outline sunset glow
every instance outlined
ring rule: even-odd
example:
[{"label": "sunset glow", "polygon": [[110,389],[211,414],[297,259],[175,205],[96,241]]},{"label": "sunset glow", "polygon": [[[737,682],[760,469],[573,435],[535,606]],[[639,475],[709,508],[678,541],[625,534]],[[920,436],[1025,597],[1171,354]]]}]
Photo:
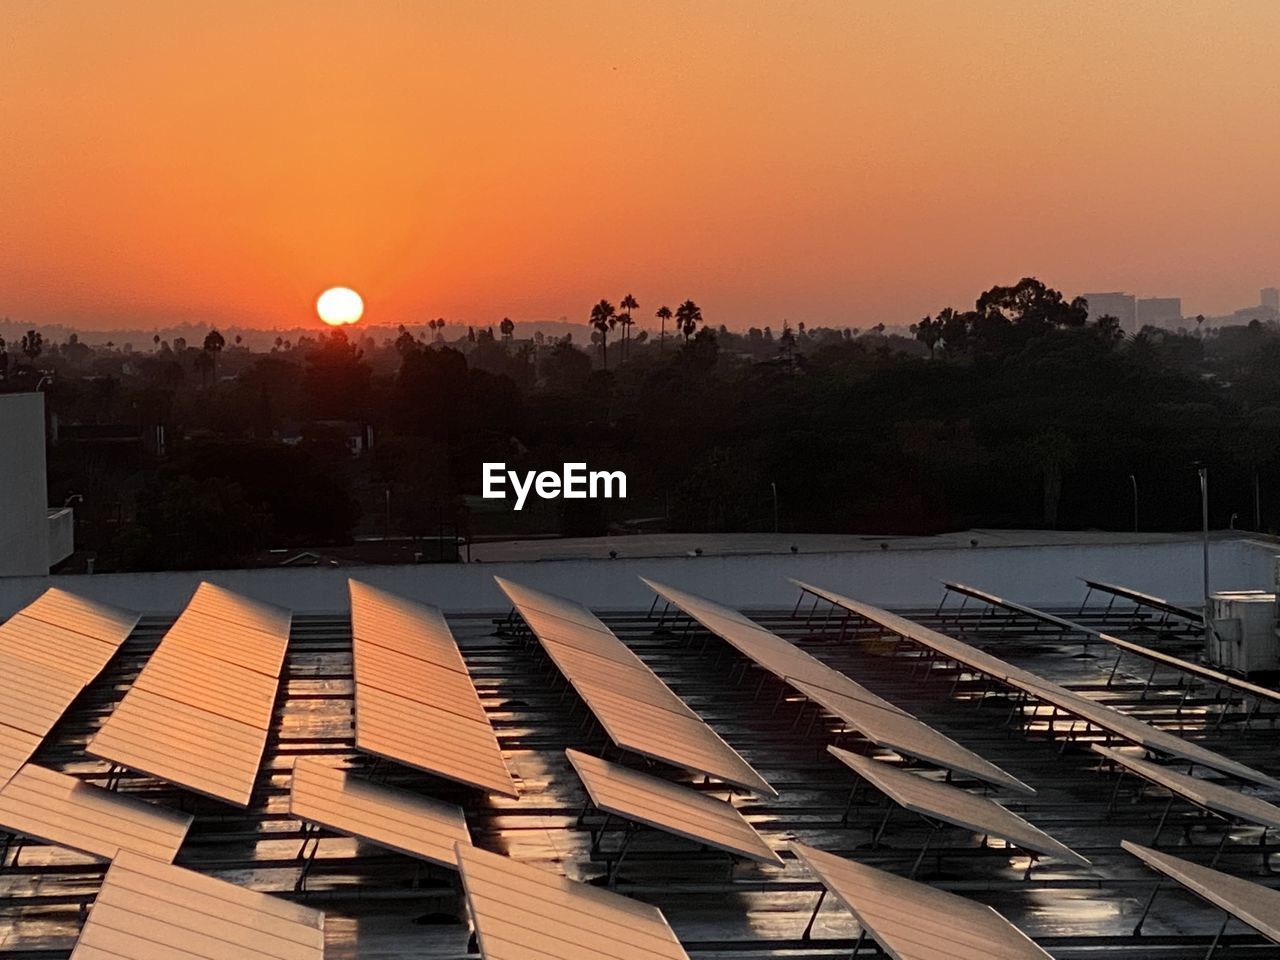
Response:
[{"label": "sunset glow", "polygon": [[877,4],[846,3],[460,4],[172,3],[155,0],[99,5],[0,0],[8,42],[0,62],[0,313],[23,323],[239,323],[264,327],[315,324],[313,297],[336,277],[377,295],[379,323],[584,318],[592,303],[633,291],[645,307],[694,297],[714,324],[911,322],[948,304],[965,305],[985,286],[1034,274],[1069,293],[1115,289],[1181,297],[1191,313],[1255,303],[1258,288],[1278,282],[1275,157],[1280,151],[1280,85],[1274,81],[1280,5],[1264,0],[1219,4],[1017,2]]}]

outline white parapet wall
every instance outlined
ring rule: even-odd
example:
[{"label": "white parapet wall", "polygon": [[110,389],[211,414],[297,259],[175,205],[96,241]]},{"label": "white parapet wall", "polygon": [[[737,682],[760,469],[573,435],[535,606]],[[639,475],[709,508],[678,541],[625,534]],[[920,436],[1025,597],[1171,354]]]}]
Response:
[{"label": "white parapet wall", "polygon": [[[50,585],[145,613],[173,613],[181,609],[201,579],[302,613],[346,611],[348,576],[452,612],[504,612],[508,605],[492,579],[498,575],[582,602],[598,610],[647,609],[654,597],[638,579],[642,574],[744,609],[791,608],[799,593],[787,578],[805,580],[878,605],[906,609],[930,608],[940,601],[943,580],[961,581],[1033,605],[1060,607],[1080,603],[1086,593],[1080,577],[1116,582],[1190,606],[1201,605],[1201,544],[1192,537],[1146,543],[1097,541],[1084,544],[898,550],[631,559],[573,559],[554,561],[385,566],[321,567],[0,578],[0,617],[8,616]],[[1277,544],[1261,541],[1217,538],[1211,542],[1211,589],[1271,589]]]}]

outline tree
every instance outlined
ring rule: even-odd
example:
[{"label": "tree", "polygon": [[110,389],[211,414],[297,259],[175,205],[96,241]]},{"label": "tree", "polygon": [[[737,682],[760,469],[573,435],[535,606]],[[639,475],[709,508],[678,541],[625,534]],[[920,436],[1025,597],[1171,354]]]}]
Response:
[{"label": "tree", "polygon": [[1040,471],[1043,481],[1043,523],[1051,529],[1056,529],[1058,520],[1058,509],[1061,496],[1064,469],[1073,463],[1075,455],[1074,445],[1067,435],[1056,429],[1049,429],[1034,436],[1028,446],[1028,451],[1035,467]]},{"label": "tree", "polygon": [[504,317],[500,324],[500,330],[503,343],[509,346],[512,340],[515,327],[514,322],[508,317]]},{"label": "tree", "polygon": [[629,292],[620,302],[619,322],[623,328],[623,361],[628,358],[630,337],[629,328],[633,324],[632,311],[639,308],[639,304]]},{"label": "tree", "polygon": [[669,307],[663,304],[655,313],[655,317],[660,320],[660,351],[664,350],[665,346],[665,325],[666,321],[672,318],[673,314]]},{"label": "tree", "polygon": [[363,352],[357,345],[350,342],[344,331],[337,329],[320,338],[319,346],[307,353],[307,366],[304,378],[304,386],[312,416],[316,419],[363,419],[366,414],[372,374],[371,368],[363,360]]},{"label": "tree", "polygon": [[567,340],[559,340],[543,358],[540,364],[540,373],[550,391],[560,393],[569,393],[582,387],[591,376],[591,361],[588,355],[574,347]]},{"label": "tree", "polygon": [[153,348],[158,350],[161,340],[160,334],[154,334],[152,339],[153,343]]},{"label": "tree", "polygon": [[200,373],[202,386],[207,388],[211,377],[215,370],[215,363],[212,352],[202,350],[197,355],[193,363],[195,369]]},{"label": "tree", "polygon": [[796,343],[796,338],[790,327],[789,322],[784,320],[783,328],[779,340],[779,351],[782,358],[789,362],[793,360]]},{"label": "tree", "polygon": [[928,347],[930,358],[934,357],[936,345],[942,336],[942,323],[926,315],[921,321],[911,326],[910,330],[918,341],[922,342]]},{"label": "tree", "polygon": [[217,364],[218,358],[225,345],[225,339],[216,328],[210,330],[203,342],[203,353],[208,359],[208,364],[215,382],[217,378]]},{"label": "tree", "polygon": [[589,321],[589,325],[599,334],[602,354],[603,369],[608,369],[607,358],[607,335],[617,322],[616,312],[613,305],[608,301],[602,299],[591,310]]},{"label": "tree", "polygon": [[683,335],[687,343],[695,332],[699,324],[703,322],[702,312],[696,303],[691,300],[686,300],[676,309],[675,316],[677,328]]},{"label": "tree", "polygon": [[22,336],[20,343],[20,350],[28,359],[32,363],[39,357],[43,349],[44,340],[42,334],[34,329],[32,329]]}]

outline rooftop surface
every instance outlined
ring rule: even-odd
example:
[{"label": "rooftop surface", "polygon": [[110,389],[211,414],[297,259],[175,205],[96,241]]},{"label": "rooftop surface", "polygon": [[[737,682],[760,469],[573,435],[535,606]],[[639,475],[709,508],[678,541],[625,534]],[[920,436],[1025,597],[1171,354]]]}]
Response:
[{"label": "rooftop surface", "polygon": [[[734,533],[730,534],[642,534],[579,538],[546,538],[472,543],[470,547],[470,559],[486,562],[517,562],[538,560],[607,559],[613,550],[619,557],[634,558],[682,557],[700,550],[704,556],[776,555],[792,553],[838,553],[905,549],[914,550],[989,547],[1077,546],[1197,542],[1202,538],[1199,532],[1138,532],[975,529],[927,536],[908,536],[859,534]],[[1216,539],[1235,539],[1243,535],[1241,531],[1213,531],[1210,536]]]},{"label": "rooftop surface", "polygon": [[[459,960],[471,956],[456,873],[354,840],[324,833],[304,894],[296,894],[302,825],[287,814],[292,765],[304,755],[362,771],[382,783],[462,806],[475,845],[580,880],[600,882],[624,835],[617,818],[593,852],[592,833],[602,818],[578,821],[587,797],[564,752],[570,747],[600,756],[607,741],[541,650],[501,617],[452,615],[448,619],[522,794],[517,801],[493,796],[357,754],[353,746],[351,625],[346,610],[326,615],[295,616],[279,698],[260,776],[245,812],[127,772],[120,791],[196,815],[176,864],[324,910],[328,960]],[[1081,725],[1058,718],[1050,741],[1048,708],[1024,716],[1007,691],[918,656],[918,651],[820,610],[811,621],[803,609],[747,611],[757,620],[1037,789],[1036,795],[988,794],[1090,861],[1091,867],[1045,858],[1023,880],[1027,856],[952,827],[934,836],[916,878],[995,908],[1054,957],[1171,960],[1203,956],[1222,920],[1218,910],[1166,882],[1139,939],[1130,934],[1157,877],[1119,844],[1126,839],[1150,846],[1168,796],[1127,779],[1111,809],[1114,775],[1102,772]],[[644,609],[602,618],[635,653],[780,792],[778,799],[739,794],[733,802],[783,860],[782,865],[739,862],[654,830],[637,833],[614,889],[660,908],[694,960],[829,959],[849,957],[859,933],[850,913],[828,900],[807,941],[801,936],[822,886],[788,848],[795,841],[906,876],[931,829],[904,811],[870,844],[887,809],[872,791],[846,811],[856,776],[827,751],[840,726],[703,630]],[[901,611],[1053,680],[1270,773],[1280,774],[1274,722],[1232,709],[1219,727],[1213,690],[1186,690],[1178,673],[1160,667],[1146,690],[1148,664],[1134,657],[1107,687],[1112,658],[1098,647],[974,610],[965,615]],[[59,848],[29,844],[0,874],[0,960],[63,960],[75,943],[82,905],[93,901],[106,867]],[[40,749],[35,762],[105,785],[109,768],[83,752],[86,742],[118,703],[172,620],[148,616]],[[1223,831],[1184,803],[1175,802],[1158,846],[1197,863],[1210,863]],[[1275,888],[1277,880],[1263,873],[1256,828],[1239,828],[1224,844],[1216,868]],[[1187,656],[1196,642],[1184,635],[1155,635],[1128,611],[1107,617],[1100,608],[1082,617],[1091,624]],[[1276,947],[1234,921],[1219,947],[1219,960],[1276,958]],[[724,798],[725,788],[608,748],[608,758]],[[855,736],[838,738],[848,749],[867,749]],[[1280,800],[1263,789],[1244,788],[1265,800]],[[1027,730],[1007,721],[1022,714]]]}]

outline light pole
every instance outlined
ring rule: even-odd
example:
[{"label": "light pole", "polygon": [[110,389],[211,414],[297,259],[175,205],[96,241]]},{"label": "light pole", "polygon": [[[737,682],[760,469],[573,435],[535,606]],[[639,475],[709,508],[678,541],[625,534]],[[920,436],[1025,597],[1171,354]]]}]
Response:
[{"label": "light pole", "polygon": [[1138,488],[1135,474],[1130,474],[1129,478],[1132,488],[1133,512],[1133,526],[1134,532],[1138,532],[1139,526],[1138,495]]},{"label": "light pole", "polygon": [[1207,467],[1199,464],[1198,471],[1201,495],[1202,521],[1202,543],[1203,635],[1206,656],[1210,655],[1210,642],[1213,636],[1212,621],[1210,606],[1209,565],[1209,522],[1208,499],[1208,482]]},{"label": "light pole", "polygon": [[771,486],[773,502],[773,526],[775,534],[779,532],[779,521],[778,496],[776,482],[771,482]]}]

